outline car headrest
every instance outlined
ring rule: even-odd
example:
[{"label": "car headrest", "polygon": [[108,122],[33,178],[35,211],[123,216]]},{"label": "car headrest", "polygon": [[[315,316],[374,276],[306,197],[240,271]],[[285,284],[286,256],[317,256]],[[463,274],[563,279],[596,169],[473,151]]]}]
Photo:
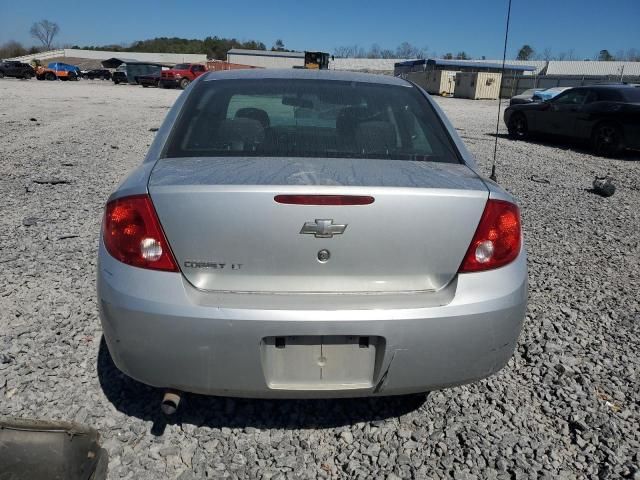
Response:
[{"label": "car headrest", "polygon": [[250,150],[260,143],[264,141],[265,135],[264,129],[260,121],[248,118],[235,118],[233,119],[224,119],[219,125],[216,134],[216,146],[234,151]]},{"label": "car headrest", "polygon": [[270,128],[270,119],[266,111],[256,108],[246,107],[238,110],[235,115],[235,119],[242,118],[246,118],[256,120],[260,122],[263,128]]},{"label": "car headrest", "polygon": [[350,106],[342,109],[338,114],[336,120],[336,131],[338,135],[344,138],[349,138],[353,139],[358,124],[367,118],[367,110],[365,107],[357,106]]},{"label": "car headrest", "polygon": [[396,148],[396,134],[394,126],[390,122],[378,121],[369,121],[358,124],[355,130],[355,143],[360,153],[379,153],[384,154]]}]

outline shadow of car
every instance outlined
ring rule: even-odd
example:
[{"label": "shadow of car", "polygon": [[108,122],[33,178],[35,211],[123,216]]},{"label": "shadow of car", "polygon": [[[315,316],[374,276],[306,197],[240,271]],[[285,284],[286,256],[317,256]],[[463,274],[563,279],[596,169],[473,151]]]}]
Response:
[{"label": "shadow of car", "polygon": [[[189,394],[182,399],[187,403],[179,409],[175,416],[175,422],[213,428],[230,427],[251,427],[263,429],[274,428],[331,428],[348,425],[364,421],[379,421],[404,415],[417,410],[424,404],[427,394],[386,397],[372,397],[364,398],[308,400],[272,400],[219,397]],[[118,411],[130,416],[155,423],[150,433],[161,436],[167,421],[159,408],[164,390],[148,386],[137,381],[120,372],[111,359],[105,340],[101,339],[97,363],[99,383],[105,395]]]}]

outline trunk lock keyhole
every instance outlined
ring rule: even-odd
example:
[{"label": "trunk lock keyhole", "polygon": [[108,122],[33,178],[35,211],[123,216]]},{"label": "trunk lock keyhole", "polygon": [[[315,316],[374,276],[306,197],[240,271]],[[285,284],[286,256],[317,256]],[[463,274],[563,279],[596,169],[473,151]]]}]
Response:
[{"label": "trunk lock keyhole", "polygon": [[330,253],[327,249],[323,249],[318,252],[317,257],[318,261],[322,263],[326,263],[330,258]]}]

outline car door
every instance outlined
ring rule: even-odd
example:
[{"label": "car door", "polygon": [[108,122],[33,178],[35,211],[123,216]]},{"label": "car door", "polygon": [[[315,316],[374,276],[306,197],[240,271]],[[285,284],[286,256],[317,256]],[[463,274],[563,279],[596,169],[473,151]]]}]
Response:
[{"label": "car door", "polygon": [[195,65],[191,67],[191,71],[194,77],[194,79],[203,74],[206,70],[204,66],[202,65]]},{"label": "car door", "polygon": [[10,76],[17,76],[19,72],[18,70],[18,66],[19,64],[15,62],[7,62],[6,65],[5,75]]},{"label": "car door", "polygon": [[540,131],[551,134],[566,136],[573,136],[575,131],[576,123],[578,116],[582,114],[585,102],[591,90],[584,88],[576,88],[564,92],[548,102],[550,106],[540,114],[538,126]]}]

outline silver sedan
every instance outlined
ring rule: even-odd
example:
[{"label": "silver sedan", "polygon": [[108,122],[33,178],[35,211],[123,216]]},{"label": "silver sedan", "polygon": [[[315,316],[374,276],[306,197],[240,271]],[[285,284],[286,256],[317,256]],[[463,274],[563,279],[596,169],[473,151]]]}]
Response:
[{"label": "silver sedan", "polygon": [[104,335],[114,363],[127,375],[155,387],[215,395],[282,398],[366,396],[416,393],[475,381],[499,371],[512,356],[523,322],[527,298],[527,269],[518,208],[512,196],[477,172],[475,162],[440,109],[420,87],[401,79],[375,75],[292,69],[213,72],[203,75],[182,94],[167,116],[143,163],[125,179],[107,201],[99,247],[98,296]]}]

